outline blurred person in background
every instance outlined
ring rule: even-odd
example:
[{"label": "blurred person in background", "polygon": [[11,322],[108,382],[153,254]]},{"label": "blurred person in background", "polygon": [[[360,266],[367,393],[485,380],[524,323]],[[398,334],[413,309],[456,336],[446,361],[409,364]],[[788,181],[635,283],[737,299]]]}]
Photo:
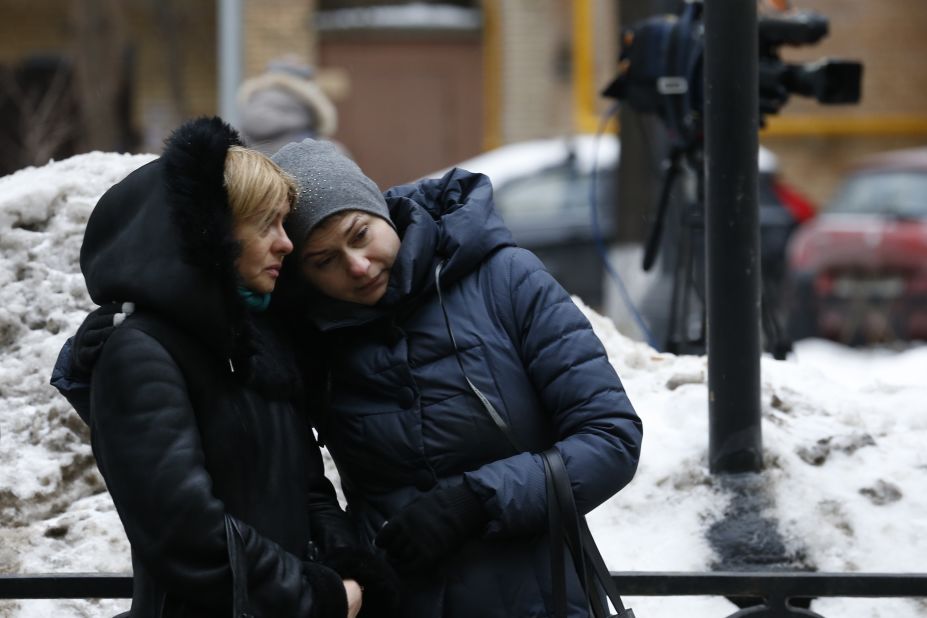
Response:
[{"label": "blurred person in background", "polygon": [[249,146],[269,155],[288,143],[300,141],[305,138],[330,139],[336,131],[338,122],[337,111],[332,101],[315,80],[315,73],[313,69],[293,58],[286,57],[270,62],[265,72],[242,83],[238,92],[239,127],[243,141]]}]

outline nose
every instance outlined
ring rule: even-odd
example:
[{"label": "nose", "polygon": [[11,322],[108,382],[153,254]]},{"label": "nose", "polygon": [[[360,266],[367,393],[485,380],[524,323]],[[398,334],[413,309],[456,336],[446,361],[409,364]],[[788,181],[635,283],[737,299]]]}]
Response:
[{"label": "nose", "polygon": [[352,277],[360,277],[365,276],[369,268],[370,262],[363,253],[356,252],[348,252],[348,271]]},{"label": "nose", "polygon": [[273,247],[275,253],[281,255],[287,255],[292,252],[294,247],[292,242],[284,230],[284,229],[281,223],[274,228],[275,237]]}]

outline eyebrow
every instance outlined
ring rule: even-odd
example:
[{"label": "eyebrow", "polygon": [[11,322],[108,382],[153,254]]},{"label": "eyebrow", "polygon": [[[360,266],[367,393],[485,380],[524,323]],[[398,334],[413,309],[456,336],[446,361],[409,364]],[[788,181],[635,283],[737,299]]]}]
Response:
[{"label": "eyebrow", "polygon": [[347,228],[343,236],[347,237],[352,235],[355,229],[361,221],[362,217],[362,213],[355,213],[351,220],[350,224]]},{"label": "eyebrow", "polygon": [[269,225],[280,216],[283,215],[284,219],[289,213],[289,210],[284,211],[279,208],[275,208],[265,213],[264,217],[260,220],[260,224],[263,226]]},{"label": "eyebrow", "polygon": [[[362,213],[355,213],[349,225],[341,236],[344,237],[348,237],[352,234],[354,229],[356,228],[362,217]],[[310,259],[330,252],[332,250],[326,249],[316,251],[302,253],[302,259]]]}]

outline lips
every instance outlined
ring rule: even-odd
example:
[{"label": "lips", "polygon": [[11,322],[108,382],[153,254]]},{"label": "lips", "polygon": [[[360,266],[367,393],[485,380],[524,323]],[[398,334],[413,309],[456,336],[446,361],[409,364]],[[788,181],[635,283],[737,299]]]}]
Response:
[{"label": "lips", "polygon": [[356,289],[358,292],[365,293],[370,291],[376,287],[380,282],[386,271],[383,271],[366,283]]},{"label": "lips", "polygon": [[279,276],[281,268],[281,265],[277,265],[265,268],[265,272],[271,275],[275,278]]}]

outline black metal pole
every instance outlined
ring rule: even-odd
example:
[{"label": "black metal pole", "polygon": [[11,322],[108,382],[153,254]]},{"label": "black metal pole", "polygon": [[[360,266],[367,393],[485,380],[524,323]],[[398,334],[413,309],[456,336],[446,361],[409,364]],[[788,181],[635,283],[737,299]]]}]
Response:
[{"label": "black metal pole", "polygon": [[758,472],[762,466],[762,442],[760,420],[760,267],[757,178],[758,130],[758,55],[757,12],[755,0],[704,0],[705,45],[704,86],[706,224],[706,262],[708,382],[709,392],[709,462],[712,473]]}]

